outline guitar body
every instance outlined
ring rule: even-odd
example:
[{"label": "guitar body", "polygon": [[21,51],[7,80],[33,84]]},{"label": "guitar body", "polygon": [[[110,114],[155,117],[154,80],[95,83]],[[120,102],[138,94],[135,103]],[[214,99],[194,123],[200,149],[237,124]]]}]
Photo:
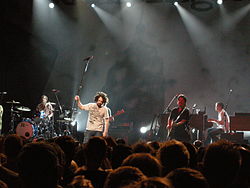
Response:
[{"label": "guitar body", "polygon": [[178,126],[176,122],[173,122],[171,128],[168,124],[167,129],[167,140],[170,140],[171,138],[174,134],[176,127]]},{"label": "guitar body", "polygon": [[171,128],[168,129],[168,135],[167,140],[175,139],[180,141],[189,142],[190,142],[191,136],[188,128],[186,124],[178,125],[175,123],[174,124]]}]

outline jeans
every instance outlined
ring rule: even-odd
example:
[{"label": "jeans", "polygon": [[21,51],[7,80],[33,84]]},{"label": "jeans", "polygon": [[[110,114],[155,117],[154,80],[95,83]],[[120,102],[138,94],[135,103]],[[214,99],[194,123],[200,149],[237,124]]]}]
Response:
[{"label": "jeans", "polygon": [[100,131],[96,131],[86,130],[84,134],[84,143],[87,143],[90,138],[94,136],[102,136],[102,132]]},{"label": "jeans", "polygon": [[205,145],[209,145],[211,142],[215,142],[219,140],[218,136],[224,132],[223,129],[217,128],[208,128],[207,133],[207,137],[204,143]]}]

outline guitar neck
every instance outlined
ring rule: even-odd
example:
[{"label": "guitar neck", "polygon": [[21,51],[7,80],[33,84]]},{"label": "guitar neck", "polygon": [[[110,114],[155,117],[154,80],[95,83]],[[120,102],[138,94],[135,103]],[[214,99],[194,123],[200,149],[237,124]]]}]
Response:
[{"label": "guitar neck", "polygon": [[125,110],[120,110],[122,111],[119,111],[115,114],[114,115],[109,117],[109,120],[115,119],[113,118],[120,115],[125,112],[123,111]]}]

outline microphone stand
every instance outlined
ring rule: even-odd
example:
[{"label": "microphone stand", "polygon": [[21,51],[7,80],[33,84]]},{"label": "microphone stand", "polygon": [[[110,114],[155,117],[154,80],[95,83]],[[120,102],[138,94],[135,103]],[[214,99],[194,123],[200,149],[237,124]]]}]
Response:
[{"label": "microphone stand", "polygon": [[[152,130],[153,128],[153,122],[159,122],[159,120],[161,116],[160,114],[156,115],[155,115],[153,119],[151,127],[151,131],[155,133],[153,134],[157,134],[157,136],[161,138],[159,138],[160,141],[164,141],[167,135],[166,128],[165,126],[161,125],[159,127],[158,133],[155,132],[157,131],[155,126],[154,129],[156,130]],[[168,114],[166,113],[170,112],[170,107],[173,102],[177,97],[179,95],[175,95],[171,100],[167,107],[165,109],[162,114]]]},{"label": "microphone stand", "polygon": [[[59,117],[58,115],[59,119],[63,119],[65,117],[63,112],[62,107],[59,100],[57,93],[60,91],[55,89],[55,91],[52,90],[52,93],[53,91],[55,96],[59,109]],[[62,136],[62,126],[60,122],[57,129],[58,134],[61,134]],[[53,117],[53,122],[55,122],[55,119],[53,115],[52,119]],[[54,129],[55,128],[51,129],[54,130]],[[52,136],[54,134],[53,132]],[[53,124],[54,126],[54,123]]]},{"label": "microphone stand", "polygon": [[[82,71],[81,80],[79,86],[77,90],[76,95],[78,95],[79,97],[80,93],[80,92],[83,87],[83,82],[86,72],[87,72],[90,61],[90,60],[94,59],[93,58],[93,56],[91,56],[92,58],[85,58],[84,61],[86,61],[85,67],[83,73]],[[76,104],[77,106],[76,101],[75,99],[73,105],[72,110],[72,114],[71,118],[73,121],[73,117],[74,118],[77,111],[77,109]]]},{"label": "microphone stand", "polygon": [[169,108],[173,102],[177,97],[179,95],[175,95],[170,102],[163,112],[163,114],[167,114],[165,113],[170,112],[170,108]]},{"label": "microphone stand", "polygon": [[15,122],[14,115],[14,106],[12,102],[11,107],[11,116],[10,114],[11,118],[10,126],[11,124],[9,132],[10,134],[14,134],[14,125],[15,127],[14,123],[15,124],[14,120]]},{"label": "microphone stand", "polygon": [[[55,91],[54,94],[59,107],[60,115],[59,114],[60,118],[63,113],[62,107],[59,100],[58,95],[57,96],[58,91]],[[63,115],[63,117],[64,117],[64,116]]]}]

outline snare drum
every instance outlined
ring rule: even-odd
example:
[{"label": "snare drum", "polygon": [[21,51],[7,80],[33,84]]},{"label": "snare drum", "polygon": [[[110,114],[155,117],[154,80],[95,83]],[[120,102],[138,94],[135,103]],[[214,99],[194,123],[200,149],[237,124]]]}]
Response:
[{"label": "snare drum", "polygon": [[19,123],[16,128],[16,133],[17,135],[26,139],[31,139],[29,138],[33,137],[34,133],[34,126],[29,122],[27,121],[23,121]]}]

